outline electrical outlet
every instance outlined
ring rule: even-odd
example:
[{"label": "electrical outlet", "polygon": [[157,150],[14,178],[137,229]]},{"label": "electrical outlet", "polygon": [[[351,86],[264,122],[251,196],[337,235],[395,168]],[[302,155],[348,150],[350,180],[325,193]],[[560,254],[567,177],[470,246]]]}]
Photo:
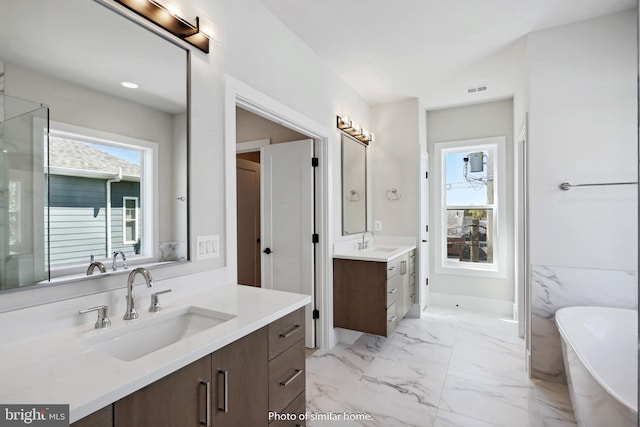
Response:
[{"label": "electrical outlet", "polygon": [[382,221],[375,221],[374,224],[374,230],[377,231],[381,231],[382,229]]},{"label": "electrical outlet", "polygon": [[214,258],[219,257],[220,252],[219,243],[219,235],[214,235],[210,236],[197,236],[197,259],[201,259]]}]

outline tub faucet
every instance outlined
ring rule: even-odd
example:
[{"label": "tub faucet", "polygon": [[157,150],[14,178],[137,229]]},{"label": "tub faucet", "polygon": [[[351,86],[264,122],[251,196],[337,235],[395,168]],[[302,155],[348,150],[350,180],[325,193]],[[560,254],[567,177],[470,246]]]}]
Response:
[{"label": "tub faucet", "polygon": [[127,295],[126,299],[127,305],[126,311],[124,315],[124,320],[130,320],[135,319],[139,316],[135,308],[135,301],[133,287],[135,276],[139,273],[145,278],[146,284],[148,288],[152,287],[153,283],[152,277],[147,269],[142,267],[138,267],[131,271],[128,277],[127,286]]},{"label": "tub faucet", "polygon": [[367,233],[370,233],[372,237],[376,237],[375,236],[373,232],[366,229],[362,236],[362,241],[360,249],[366,249],[368,246],[369,241],[365,241],[365,237]]},{"label": "tub faucet", "polygon": [[123,269],[127,269],[126,257],[124,253],[121,251],[114,251],[113,254],[112,271],[117,271],[117,256],[120,254],[122,256],[123,262]]},{"label": "tub faucet", "polygon": [[104,273],[106,272],[106,268],[102,262],[98,261],[93,261],[89,266],[87,270],[87,275],[93,275],[94,269],[97,268],[99,269],[100,273]]}]

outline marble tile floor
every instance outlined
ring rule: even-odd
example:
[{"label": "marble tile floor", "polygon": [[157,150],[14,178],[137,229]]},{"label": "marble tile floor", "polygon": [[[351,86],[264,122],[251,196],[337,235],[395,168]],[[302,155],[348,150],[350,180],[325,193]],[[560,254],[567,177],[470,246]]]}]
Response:
[{"label": "marble tile floor", "polygon": [[308,426],[347,426],[494,427],[563,427],[576,425],[566,385],[529,379],[524,368],[525,353],[524,340],[517,337],[517,323],[489,315],[445,309],[429,308],[422,319],[403,319],[389,338],[363,335],[351,345],[339,344],[330,351],[316,351],[307,360],[307,396]]}]

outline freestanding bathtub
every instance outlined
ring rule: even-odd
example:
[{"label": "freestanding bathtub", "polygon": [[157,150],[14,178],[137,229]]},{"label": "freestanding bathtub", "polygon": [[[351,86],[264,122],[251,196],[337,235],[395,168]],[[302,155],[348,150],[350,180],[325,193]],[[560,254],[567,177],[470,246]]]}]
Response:
[{"label": "freestanding bathtub", "polygon": [[555,315],[556,323],[562,339],[562,349],[565,371],[568,382],[570,394],[578,426],[591,427],[614,426],[619,427],[638,426],[637,394],[638,380],[638,328],[637,311],[633,310],[604,307],[568,307],[558,310]]}]

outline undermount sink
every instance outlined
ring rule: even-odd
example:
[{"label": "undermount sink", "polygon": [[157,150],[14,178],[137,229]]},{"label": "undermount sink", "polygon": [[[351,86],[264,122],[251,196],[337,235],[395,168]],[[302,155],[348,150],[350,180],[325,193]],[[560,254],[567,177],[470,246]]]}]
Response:
[{"label": "undermount sink", "polygon": [[391,247],[375,247],[371,249],[375,251],[386,252],[392,252],[397,250],[399,248]]},{"label": "undermount sink", "polygon": [[134,321],[130,324],[112,330],[100,331],[97,335],[81,340],[81,344],[93,351],[102,352],[124,361],[132,361],[177,342],[230,320],[237,316],[194,306],[188,306],[176,310],[148,318]]}]

